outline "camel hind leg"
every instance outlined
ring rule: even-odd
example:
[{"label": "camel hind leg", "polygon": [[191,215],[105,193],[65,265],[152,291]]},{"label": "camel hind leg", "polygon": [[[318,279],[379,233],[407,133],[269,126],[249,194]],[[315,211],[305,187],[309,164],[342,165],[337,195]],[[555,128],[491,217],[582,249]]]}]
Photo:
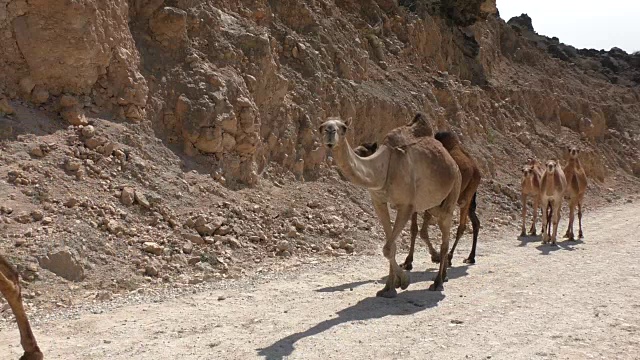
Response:
[{"label": "camel hind leg", "polygon": [[477,204],[476,201],[476,197],[477,193],[474,194],[471,205],[469,209],[469,217],[471,221],[472,225],[473,235],[473,239],[471,251],[469,255],[463,262],[469,264],[475,264],[475,257],[478,237],[480,225],[480,222],[477,216],[476,212],[476,208]]},{"label": "camel hind leg", "polygon": [[[523,237],[527,236],[526,231],[526,225],[527,205],[527,197],[524,193],[521,195],[522,211],[522,221],[521,232],[520,236]],[[535,208],[534,206],[534,210],[535,212]],[[475,193],[474,196],[475,198]]]},{"label": "camel hind leg", "polygon": [[43,360],[43,355],[38,346],[23,305],[21,295],[18,274],[14,268],[0,255],[0,292],[7,300],[15,316],[19,330],[21,339],[21,343],[24,353],[20,360]]},{"label": "camel hind leg", "polygon": [[443,283],[447,280],[446,276],[448,265],[448,256],[443,256],[449,253],[449,242],[454,210],[457,205],[459,190],[460,178],[458,178],[452,191],[439,207],[433,209],[438,212],[438,225],[441,231],[442,237],[441,250],[440,248],[441,259],[439,271],[433,283],[429,288],[429,290],[436,291],[443,290]]},{"label": "camel hind leg", "polygon": [[411,231],[410,246],[409,253],[406,258],[403,264],[399,265],[404,269],[409,271],[412,270],[412,266],[413,258],[415,247],[415,241],[418,233],[417,214],[418,213],[414,212],[411,218]]},{"label": "camel hind leg", "polygon": [[433,245],[430,240],[428,231],[428,227],[432,217],[432,215],[429,211],[425,211],[423,215],[423,224],[420,230],[420,236],[427,246],[431,257],[432,262],[436,263],[440,263],[441,257],[440,253],[438,253]]},{"label": "camel hind leg", "polygon": [[536,225],[538,216],[538,212],[540,207],[540,199],[538,195],[537,195],[533,197],[533,218],[530,230],[529,231],[529,235],[534,236],[536,236],[537,231],[536,230]]},{"label": "camel hind leg", "polygon": [[573,198],[569,200],[569,218],[568,225],[566,233],[564,237],[571,241],[575,240],[573,229],[574,225],[575,213],[575,209],[576,205],[575,198]]},{"label": "camel hind leg", "polygon": [[448,254],[449,267],[451,266],[452,260],[453,255],[459,241],[463,234],[466,229],[466,225],[468,220],[468,216],[471,203],[470,202],[460,209],[460,221],[456,233],[456,237],[452,246]]},{"label": "camel hind leg", "polygon": [[579,229],[579,239],[583,239],[584,238],[583,234],[582,225],[582,200],[581,198],[578,202],[578,211]]}]

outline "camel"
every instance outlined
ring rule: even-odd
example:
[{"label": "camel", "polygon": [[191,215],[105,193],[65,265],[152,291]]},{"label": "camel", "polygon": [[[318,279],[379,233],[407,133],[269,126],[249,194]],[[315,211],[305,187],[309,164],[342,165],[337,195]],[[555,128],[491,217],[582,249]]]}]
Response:
[{"label": "camel", "polygon": [[[388,298],[397,296],[396,287],[406,289],[410,282],[409,277],[396,261],[396,240],[413,213],[428,210],[438,218],[438,224],[442,233],[441,254],[448,251],[450,231],[454,211],[460,190],[461,177],[456,163],[439,141],[431,137],[417,137],[413,136],[422,123],[423,116],[416,116],[411,124],[403,127],[397,128],[388,133],[378,151],[370,157],[362,158],[355,153],[345,138],[351,121],[345,123],[339,118],[329,117],[319,128],[324,146],[332,152],[335,163],[346,178],[353,184],[368,189],[377,215],[384,229],[386,240],[382,253],[389,262],[389,275],[385,286],[375,295]],[[446,278],[447,262],[441,261],[438,273],[429,290],[443,290],[443,284]],[[396,218],[392,228],[389,212],[389,203],[397,209]]]},{"label": "camel", "polygon": [[15,316],[17,321],[21,339],[21,343],[24,353],[20,360],[43,360],[43,355],[38,346],[25,311],[22,300],[18,274],[15,268],[0,254],[0,292],[8,302]]},{"label": "camel", "polygon": [[538,211],[540,207],[540,198],[541,194],[540,187],[544,169],[538,161],[534,159],[528,159],[527,164],[522,168],[523,176],[521,183],[522,216],[521,236],[527,236],[526,229],[527,201],[527,197],[530,196],[533,200],[533,220],[529,231],[529,235],[535,236]]},{"label": "camel", "polygon": [[[550,241],[552,245],[556,245],[557,230],[560,217],[560,210],[564,194],[567,187],[567,183],[564,172],[555,160],[549,160],[546,164],[546,168],[541,180],[541,206],[547,216],[542,216],[543,223],[542,226],[543,232],[542,241],[544,245]],[[547,226],[553,221],[553,232],[550,236]]]},{"label": "camel", "polygon": [[[464,149],[460,143],[455,133],[443,131],[436,133],[435,139],[442,143],[459,167],[461,175],[461,191],[457,202],[460,209],[460,220],[454,243],[448,255],[449,266],[451,266],[451,261],[456,247],[466,228],[467,218],[471,218],[473,233],[473,239],[472,248],[468,258],[463,260],[464,263],[475,264],[475,255],[480,224],[479,220],[476,214],[476,199],[477,189],[481,180],[481,174],[479,169],[472,158]],[[421,237],[426,243],[433,262],[440,263],[440,255],[435,249],[429,240],[428,231],[428,225],[431,220],[431,214],[426,210],[423,215],[423,224],[420,233]],[[412,270],[413,255],[415,248],[415,240],[418,232],[417,213],[413,213],[411,221],[411,237],[409,254],[401,266],[406,270]],[[365,157],[373,155],[377,148],[377,143],[371,144],[363,144],[354,150],[359,156]]]},{"label": "camel", "polygon": [[575,207],[578,206],[579,234],[579,238],[583,239],[582,222],[582,207],[587,185],[587,178],[584,170],[578,157],[579,153],[579,148],[575,147],[566,147],[569,154],[569,160],[563,170],[566,176],[567,186],[566,195],[569,200],[569,207],[570,211],[568,228],[565,237],[571,240],[575,240],[573,230],[573,226],[575,215]]}]

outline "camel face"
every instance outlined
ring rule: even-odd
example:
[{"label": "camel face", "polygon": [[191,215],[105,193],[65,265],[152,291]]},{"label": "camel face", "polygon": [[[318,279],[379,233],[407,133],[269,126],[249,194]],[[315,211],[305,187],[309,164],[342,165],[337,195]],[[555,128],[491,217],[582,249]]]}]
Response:
[{"label": "camel face", "polygon": [[533,167],[529,165],[525,165],[522,169],[523,174],[524,178],[530,178],[534,175],[533,168]]},{"label": "camel face", "polygon": [[571,159],[577,159],[579,154],[579,149],[576,147],[572,147],[568,148],[569,155]]},{"label": "camel face", "polygon": [[340,119],[336,118],[330,118],[319,127],[319,131],[322,137],[323,144],[327,147],[332,148],[338,144],[343,140],[348,128],[348,124],[343,123]]},{"label": "camel face", "polygon": [[549,173],[554,173],[557,166],[557,165],[556,161],[552,160],[548,160],[546,164],[546,168]]}]

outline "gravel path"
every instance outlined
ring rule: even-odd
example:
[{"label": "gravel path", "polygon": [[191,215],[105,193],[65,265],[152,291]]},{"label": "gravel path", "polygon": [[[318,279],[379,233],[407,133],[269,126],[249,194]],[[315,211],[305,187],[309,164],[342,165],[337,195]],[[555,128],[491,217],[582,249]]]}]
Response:
[{"label": "gravel path", "polygon": [[[640,359],[640,282],[639,259],[640,203],[604,208],[585,215],[585,240],[576,242],[561,241],[558,247],[541,246],[538,239],[517,240],[518,229],[494,238],[481,235],[476,266],[464,266],[461,261],[469,250],[470,236],[465,234],[443,293],[426,291],[436,271],[435,263],[426,265],[427,257],[423,250],[416,254],[411,286],[393,299],[375,298],[375,292],[381,287],[387,266],[382,255],[345,258],[330,262],[313,264],[259,281],[240,280],[217,285],[210,290],[165,301],[123,306],[97,314],[85,313],[76,319],[37,321],[35,332],[47,359],[283,359],[429,359],[438,356],[449,359]],[[17,330],[4,328],[0,333],[0,359],[17,359],[21,354]]]}]

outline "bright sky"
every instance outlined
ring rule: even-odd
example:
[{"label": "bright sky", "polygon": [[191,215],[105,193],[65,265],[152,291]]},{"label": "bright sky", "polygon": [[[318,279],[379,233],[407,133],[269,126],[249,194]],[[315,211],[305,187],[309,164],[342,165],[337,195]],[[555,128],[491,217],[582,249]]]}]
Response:
[{"label": "bright sky", "polygon": [[561,42],[579,48],[589,48],[609,50],[614,46],[622,49],[629,53],[640,51],[640,0],[497,0],[497,5],[501,18],[507,21],[514,16],[526,13],[531,17],[534,30],[539,34],[551,37],[556,36]]}]

